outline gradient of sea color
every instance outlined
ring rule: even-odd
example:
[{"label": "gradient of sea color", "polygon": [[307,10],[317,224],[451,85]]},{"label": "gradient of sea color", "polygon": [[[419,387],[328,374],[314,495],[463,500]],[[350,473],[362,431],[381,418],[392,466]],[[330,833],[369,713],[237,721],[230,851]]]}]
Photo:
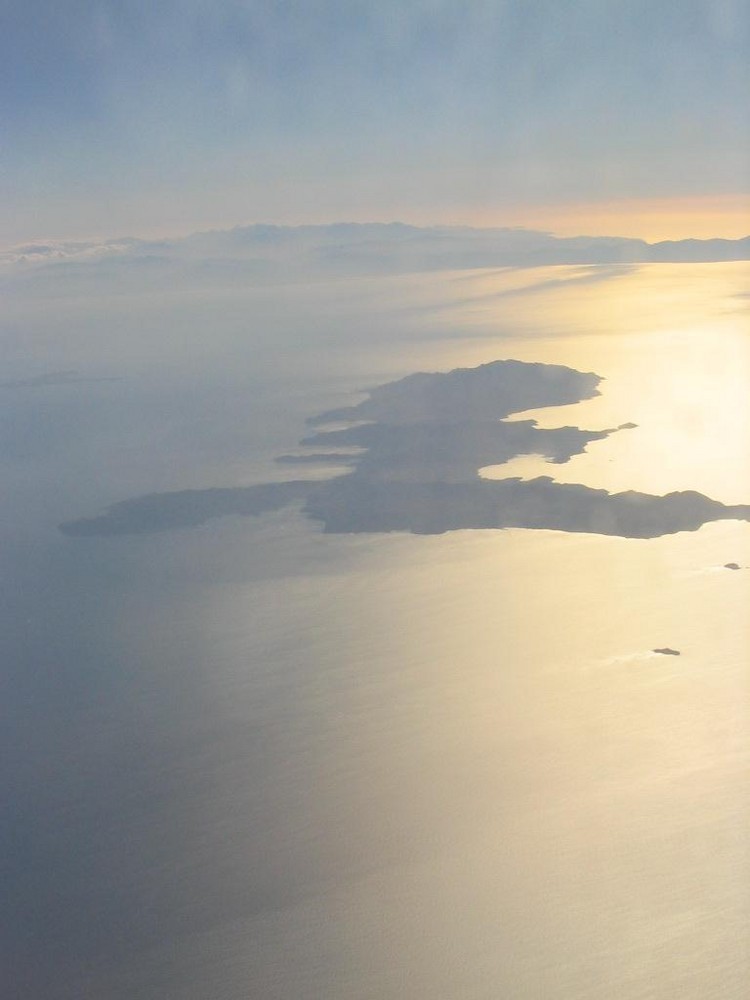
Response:
[{"label": "gradient of sea color", "polygon": [[[11,296],[2,335],[2,673],[2,996],[16,1000],[266,1000],[498,1000],[668,1000],[744,1000],[750,976],[749,913],[750,524],[729,519],[653,540],[531,529],[329,534],[293,505],[256,517],[220,517],[194,528],[112,537],[64,535],[58,527],[139,495],[293,480],[300,469],[275,459],[294,452],[309,416],[358,404],[365,390],[417,371],[446,371],[508,358],[600,374],[599,396],[510,418],[601,431],[632,422],[638,427],[599,437],[563,465],[528,456],[482,471],[485,477],[545,476],[612,492],[694,490],[728,505],[750,503],[747,263],[445,272],[243,289],[175,288]],[[346,472],[334,457],[310,479]]]}]

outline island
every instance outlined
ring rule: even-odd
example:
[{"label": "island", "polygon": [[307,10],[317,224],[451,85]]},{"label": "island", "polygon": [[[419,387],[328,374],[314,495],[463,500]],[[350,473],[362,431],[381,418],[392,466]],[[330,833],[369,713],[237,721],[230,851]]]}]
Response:
[{"label": "island", "polygon": [[729,519],[750,520],[750,505],[726,505],[690,490],[660,496],[632,491],[613,493],[577,484],[560,484],[547,475],[524,481],[518,477],[488,480],[478,476],[481,467],[502,465],[521,455],[541,455],[552,464],[565,463],[592,443],[635,426],[588,430],[573,426],[541,429],[533,419],[506,419],[529,410],[573,404],[598,395],[602,377],[563,366],[500,359],[487,364],[440,373],[418,373],[371,389],[361,402],[314,416],[307,423],[316,430],[301,441],[302,454],[281,456],[278,461],[288,465],[339,464],[347,471],[330,479],[300,479],[247,486],[224,486],[150,494],[117,502],[100,514],[63,523],[59,528],[68,536],[116,536],[195,527],[213,518],[230,515],[259,515],[295,504],[327,533],[401,532],[436,534],[454,530],[518,528],[584,532],[644,539],[700,528],[705,522]]}]

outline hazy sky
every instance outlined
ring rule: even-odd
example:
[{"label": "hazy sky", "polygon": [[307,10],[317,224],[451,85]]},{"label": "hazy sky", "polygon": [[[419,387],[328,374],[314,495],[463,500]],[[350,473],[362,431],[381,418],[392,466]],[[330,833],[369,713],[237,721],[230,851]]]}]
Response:
[{"label": "hazy sky", "polygon": [[614,215],[609,231],[637,207],[682,217],[693,209],[721,227],[747,198],[750,154],[747,96],[750,91],[750,6],[742,0],[284,0],[3,0],[0,36],[4,190],[1,221],[4,243],[34,239],[178,232],[257,221],[296,222],[344,219],[487,224],[591,217],[592,202]]}]

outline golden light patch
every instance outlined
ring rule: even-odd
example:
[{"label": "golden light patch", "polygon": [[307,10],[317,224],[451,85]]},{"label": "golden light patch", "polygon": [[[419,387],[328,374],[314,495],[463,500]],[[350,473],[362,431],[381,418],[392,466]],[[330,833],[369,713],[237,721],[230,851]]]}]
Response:
[{"label": "golden light patch", "polygon": [[725,238],[735,239],[750,235],[750,195],[723,195],[687,198],[629,199],[607,202],[533,206],[519,206],[506,212],[492,213],[493,222],[473,220],[476,225],[514,225],[550,230],[561,236],[590,235],[622,236],[656,242],[664,240]]}]

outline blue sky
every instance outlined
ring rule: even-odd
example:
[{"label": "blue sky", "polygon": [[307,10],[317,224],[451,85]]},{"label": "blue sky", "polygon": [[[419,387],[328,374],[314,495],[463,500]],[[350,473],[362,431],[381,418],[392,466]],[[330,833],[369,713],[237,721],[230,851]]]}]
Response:
[{"label": "blue sky", "polygon": [[4,193],[0,220],[6,240],[165,233],[259,221],[290,222],[399,218],[415,222],[516,222],[537,207],[651,200],[732,197],[746,193],[750,154],[747,96],[750,91],[750,9],[744,0],[383,0],[158,0],[5,0],[0,38]]}]

